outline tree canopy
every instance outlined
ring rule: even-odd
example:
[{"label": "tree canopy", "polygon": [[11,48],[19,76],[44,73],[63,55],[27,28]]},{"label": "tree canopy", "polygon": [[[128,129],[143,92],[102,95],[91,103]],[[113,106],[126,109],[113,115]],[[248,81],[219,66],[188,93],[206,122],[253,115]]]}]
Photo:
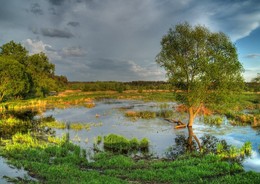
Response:
[{"label": "tree canopy", "polygon": [[[57,90],[64,85],[64,80],[66,83],[67,79],[64,79],[64,76],[55,76],[55,65],[51,63],[48,58],[44,53],[40,53],[31,55],[29,53],[20,43],[16,43],[13,41],[5,44],[0,47],[0,78],[1,82],[0,97],[1,102],[4,98],[23,97],[21,98],[38,96],[39,97],[44,96],[52,90]],[[61,79],[63,80],[61,85]]]},{"label": "tree canopy", "polygon": [[156,58],[156,62],[165,69],[169,80],[176,88],[183,92],[178,93],[179,101],[183,103],[187,106],[189,115],[189,121],[188,126],[192,126],[194,119],[202,106],[213,103],[221,102],[221,99],[223,99],[234,92],[238,92],[243,86],[243,80],[242,76],[243,68],[240,62],[239,62],[235,46],[225,34],[221,32],[210,32],[210,30],[205,27],[200,25],[193,27],[187,23],[183,23],[169,29],[167,34],[161,39],[161,50]]},{"label": "tree canopy", "polygon": [[29,82],[28,77],[25,71],[24,66],[17,61],[6,57],[0,57],[0,100],[1,102],[4,98],[13,97],[17,97],[22,96],[28,92],[29,90]]}]

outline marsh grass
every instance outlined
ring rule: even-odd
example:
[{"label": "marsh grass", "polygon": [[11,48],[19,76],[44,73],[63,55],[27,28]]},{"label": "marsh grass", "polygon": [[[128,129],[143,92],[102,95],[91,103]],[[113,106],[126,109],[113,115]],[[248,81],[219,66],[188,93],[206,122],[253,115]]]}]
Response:
[{"label": "marsh grass", "polygon": [[147,119],[152,119],[156,117],[156,112],[148,111],[126,111],[125,113],[125,117],[131,118],[134,119],[138,118]]},{"label": "marsh grass", "polygon": [[229,119],[231,124],[234,125],[240,125],[244,126],[247,125],[251,125],[252,127],[256,127],[260,126],[260,115],[257,113],[253,114],[237,113],[232,112],[228,112],[225,114],[228,119]]},{"label": "marsh grass", "polygon": [[33,128],[33,124],[29,121],[25,121],[12,117],[10,117],[6,119],[1,119],[0,122],[0,137],[10,137],[18,132],[24,133],[28,132],[28,130]]},{"label": "marsh grass", "polygon": [[104,136],[104,149],[107,150],[115,152],[124,153],[129,153],[137,151],[142,151],[147,150],[148,152],[149,146],[149,141],[147,138],[143,138],[143,139],[139,141],[137,138],[129,139],[125,138],[124,136],[113,134],[109,134],[106,136]]},{"label": "marsh grass", "polygon": [[215,115],[216,116],[204,116],[204,118],[203,119],[205,124],[213,125],[217,125],[218,126],[222,124],[223,122],[223,117]]},{"label": "marsh grass", "polygon": [[52,121],[48,122],[44,122],[40,125],[43,127],[46,127],[60,129],[66,129],[67,126],[65,122],[55,121]]},{"label": "marsh grass", "polygon": [[[117,154],[110,152],[99,152],[93,155],[93,161],[89,162],[86,158],[88,154],[86,150],[80,148],[80,147],[69,142],[65,136],[59,141],[42,142],[30,134],[15,134],[10,141],[6,141],[5,146],[0,148],[0,154],[8,158],[10,163],[18,168],[22,167],[31,172],[28,173],[38,180],[34,180],[15,178],[11,178],[13,182],[22,183],[62,183],[66,184],[73,183],[126,183],[194,183],[194,181],[201,183],[249,183],[258,183],[260,180],[260,174],[253,172],[245,172],[240,164],[233,162],[227,162],[222,160],[222,158],[211,153],[205,155],[201,154],[185,154],[173,160],[163,160],[154,158],[131,157],[127,155]],[[123,141],[136,146],[138,141],[141,144],[136,138],[129,140],[117,135],[114,139]],[[250,147],[248,142],[244,149],[247,150],[247,147]],[[146,140],[142,142],[148,142]]]}]

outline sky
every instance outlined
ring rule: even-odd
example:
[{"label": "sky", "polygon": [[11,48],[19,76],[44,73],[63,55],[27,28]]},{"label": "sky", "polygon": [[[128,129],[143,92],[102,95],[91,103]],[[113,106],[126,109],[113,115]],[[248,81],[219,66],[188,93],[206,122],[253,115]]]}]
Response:
[{"label": "sky", "polygon": [[25,46],[31,54],[42,52],[46,53],[51,61],[56,67],[56,74],[66,76],[71,81],[123,81],[146,80],[166,80],[165,71],[156,64],[155,57],[160,51],[160,41],[170,28],[179,23],[187,22],[193,25],[203,25],[207,27],[213,32],[221,31],[228,35],[236,45],[239,59],[245,69],[244,77],[248,82],[260,72],[260,0],[254,0],[142,0],[1,0],[0,11],[0,46],[12,40]]}]

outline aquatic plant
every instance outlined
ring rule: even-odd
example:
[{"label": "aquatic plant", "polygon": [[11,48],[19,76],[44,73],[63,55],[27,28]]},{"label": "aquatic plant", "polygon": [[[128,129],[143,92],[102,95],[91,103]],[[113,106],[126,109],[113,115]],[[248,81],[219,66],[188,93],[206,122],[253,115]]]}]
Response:
[{"label": "aquatic plant", "polygon": [[237,113],[232,112],[228,112],[226,113],[225,114],[228,119],[229,119],[231,124],[234,125],[254,125],[255,121],[255,118],[259,117],[256,115],[251,114]]},{"label": "aquatic plant", "polygon": [[216,125],[221,125],[223,122],[223,117],[217,116],[204,116],[204,122],[205,124]]},{"label": "aquatic plant", "polygon": [[33,127],[33,125],[31,121],[24,121],[16,118],[10,117],[6,119],[1,119],[0,122],[0,137],[6,137],[4,138],[10,137],[15,134],[19,132],[22,133],[27,133],[28,131],[28,129],[32,129]]},{"label": "aquatic plant", "polygon": [[248,142],[245,142],[243,146],[242,146],[240,150],[242,156],[243,155],[247,155],[245,156],[251,155],[252,151],[252,146],[251,142],[247,141]]},{"label": "aquatic plant", "polygon": [[125,114],[126,117],[133,118],[137,118],[148,119],[152,119],[156,117],[156,112],[150,111],[126,111]]},{"label": "aquatic plant", "polygon": [[102,141],[103,137],[102,139],[102,136],[98,135],[100,136],[95,137],[94,142],[94,143],[99,145]]},{"label": "aquatic plant", "polygon": [[140,144],[137,138],[134,138],[129,141],[130,147],[132,150],[137,150],[139,148]]},{"label": "aquatic plant", "polygon": [[145,150],[149,148],[149,140],[146,138],[144,138],[140,141],[139,145],[140,149]]},{"label": "aquatic plant", "polygon": [[158,117],[165,118],[171,118],[174,114],[173,110],[161,110],[158,112],[156,112],[156,116]]},{"label": "aquatic plant", "polygon": [[66,123],[65,122],[55,121],[51,121],[49,122],[44,122],[40,125],[43,127],[46,127],[60,129],[65,129],[66,127]]},{"label": "aquatic plant", "polygon": [[108,134],[110,135],[104,136],[104,148],[115,152],[120,152],[127,153],[132,151],[136,151],[148,149],[149,147],[149,140],[146,138],[144,138],[140,141],[139,142],[137,138],[134,138],[130,140],[120,135],[112,134]]},{"label": "aquatic plant", "polygon": [[78,131],[83,129],[84,127],[84,125],[80,123],[71,123],[70,126],[71,129]]},{"label": "aquatic plant", "polygon": [[126,151],[130,149],[130,147],[129,140],[126,138],[120,135],[112,134],[110,134],[104,137],[104,148],[111,150],[118,151]]}]

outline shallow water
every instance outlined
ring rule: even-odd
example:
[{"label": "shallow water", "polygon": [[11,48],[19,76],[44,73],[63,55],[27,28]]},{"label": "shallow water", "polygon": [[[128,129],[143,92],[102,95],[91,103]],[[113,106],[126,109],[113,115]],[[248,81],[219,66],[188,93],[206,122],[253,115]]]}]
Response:
[{"label": "shallow water", "polygon": [[23,178],[32,179],[27,173],[27,172],[22,169],[18,169],[7,164],[5,159],[1,157],[0,158],[0,183],[3,184],[9,183],[9,181],[8,183],[4,177],[6,176],[15,178],[20,177],[18,178]]},{"label": "shallow water", "polygon": [[[96,103],[96,107],[90,109],[83,107],[73,107],[65,109],[55,109],[49,110],[42,115],[44,116],[48,116],[52,115],[56,120],[70,123],[75,122],[79,122],[83,124],[90,123],[98,123],[102,122],[103,125],[99,127],[91,127],[90,132],[85,129],[79,131],[71,130],[56,130],[57,136],[60,136],[67,132],[68,132],[72,141],[84,148],[88,148],[92,149],[95,137],[99,135],[104,136],[110,133],[120,134],[126,137],[131,138],[136,137],[140,139],[145,137],[149,139],[151,143],[150,150],[156,156],[163,157],[166,149],[175,144],[174,139],[179,135],[188,135],[188,129],[174,129],[173,124],[166,121],[162,118],[156,118],[147,120],[141,119],[134,121],[124,116],[124,112],[127,110],[142,110],[157,111],[163,108],[174,109],[176,105],[175,103],[168,103],[167,107],[163,107],[166,104],[160,103],[145,102],[139,101],[117,100],[104,100]],[[257,131],[248,126],[231,126],[226,119],[220,127],[206,125],[198,118],[194,122],[193,130],[197,137],[201,137],[205,134],[209,134],[215,136],[220,139],[225,139],[230,144],[241,147],[244,142],[249,141],[252,143],[253,151],[251,158],[246,159],[243,163],[245,170],[252,170],[260,172],[260,157],[258,149],[260,142],[260,136]],[[176,114],[175,118],[184,122],[187,122],[186,116],[182,114]]]}]

